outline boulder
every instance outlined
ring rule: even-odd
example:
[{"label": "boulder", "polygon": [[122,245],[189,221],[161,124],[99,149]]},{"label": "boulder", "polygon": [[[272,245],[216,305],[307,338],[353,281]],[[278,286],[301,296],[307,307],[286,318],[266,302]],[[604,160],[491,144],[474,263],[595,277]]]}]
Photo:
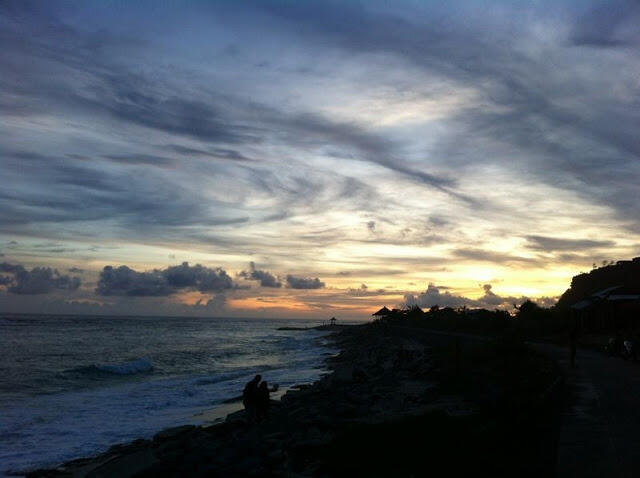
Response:
[{"label": "boulder", "polygon": [[134,453],[118,457],[105,463],[86,474],[87,478],[97,478],[118,477],[125,478],[132,477],[141,473],[160,462],[149,448]]},{"label": "boulder", "polygon": [[339,382],[352,382],[354,378],[354,368],[352,364],[340,364],[335,367],[334,372],[332,376],[333,380]]},{"label": "boulder", "polygon": [[183,434],[192,431],[197,427],[194,425],[185,425],[183,426],[173,427],[161,431],[154,435],[153,440],[155,441],[169,439],[173,439]]}]

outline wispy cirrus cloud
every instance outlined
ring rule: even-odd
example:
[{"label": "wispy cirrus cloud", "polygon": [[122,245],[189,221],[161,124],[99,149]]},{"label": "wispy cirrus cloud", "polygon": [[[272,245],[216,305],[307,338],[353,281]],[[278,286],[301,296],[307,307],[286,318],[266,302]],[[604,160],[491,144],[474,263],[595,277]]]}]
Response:
[{"label": "wispy cirrus cloud", "polygon": [[[317,310],[334,298],[328,290],[353,291],[364,281],[375,292],[394,282],[405,292],[412,283],[446,283],[469,290],[470,280],[508,279],[541,296],[560,289],[585,262],[636,255],[640,221],[636,202],[640,152],[637,78],[640,10],[634,1],[588,1],[577,3],[538,2],[525,5],[499,1],[483,4],[345,2],[207,2],[182,8],[143,1],[117,9],[105,3],[5,2],[0,6],[1,167],[0,220],[2,241],[30,239],[16,250],[2,246],[2,253],[29,269],[51,256],[61,272],[91,258],[86,274],[98,275],[103,264],[128,264],[126,275],[141,291],[174,296],[201,286],[175,288],[151,271],[170,268],[164,261],[169,254],[220,267],[262,286],[253,292],[294,295],[306,290],[324,300],[305,300]],[[119,250],[88,251],[96,243],[118,244]],[[361,292],[340,292],[353,301],[369,297]],[[136,295],[102,295],[100,300],[118,300]],[[262,267],[245,270],[251,260]],[[561,271],[549,276],[549,266]]]}]

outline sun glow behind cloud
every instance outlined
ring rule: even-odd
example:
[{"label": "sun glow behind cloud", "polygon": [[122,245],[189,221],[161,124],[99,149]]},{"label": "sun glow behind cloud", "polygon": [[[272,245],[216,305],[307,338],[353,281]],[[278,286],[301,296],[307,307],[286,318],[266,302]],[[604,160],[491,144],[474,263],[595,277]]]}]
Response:
[{"label": "sun glow behind cloud", "polygon": [[[572,276],[598,262],[638,256],[637,155],[638,38],[633,28],[640,12],[623,0],[617,6],[627,14],[614,20],[598,17],[599,3],[520,5],[497,1],[492,6],[369,2],[361,5],[311,1],[303,5],[208,2],[183,8],[151,2],[117,7],[101,2],[11,4],[1,7],[3,124],[0,158],[5,181],[0,204],[0,261],[27,268],[50,266],[63,276],[81,268],[79,289],[25,297],[0,284],[0,310],[217,315],[366,316],[382,305],[399,306],[411,295],[422,300],[497,301],[533,297],[555,297],[565,290]],[[231,289],[208,291],[173,287],[162,296],[96,296],[96,286],[105,265],[125,265],[139,274],[187,262],[211,269],[222,268],[234,280]],[[268,287],[243,275],[252,263],[282,286]],[[13,276],[4,280],[18,290]]]}]

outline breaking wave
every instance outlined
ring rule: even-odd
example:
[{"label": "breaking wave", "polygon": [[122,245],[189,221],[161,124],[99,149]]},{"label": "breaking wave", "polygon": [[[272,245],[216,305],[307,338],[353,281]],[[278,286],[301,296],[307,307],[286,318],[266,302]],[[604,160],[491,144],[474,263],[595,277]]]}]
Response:
[{"label": "breaking wave", "polygon": [[151,372],[154,368],[151,362],[143,358],[115,364],[106,364],[92,365],[75,369],[72,371],[87,374],[108,374],[124,376]]}]

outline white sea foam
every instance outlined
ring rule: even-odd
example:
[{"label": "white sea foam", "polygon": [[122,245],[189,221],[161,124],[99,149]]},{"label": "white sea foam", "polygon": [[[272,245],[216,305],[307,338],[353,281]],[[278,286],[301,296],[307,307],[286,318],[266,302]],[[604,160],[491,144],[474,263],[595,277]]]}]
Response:
[{"label": "white sea foam", "polygon": [[[104,324],[82,337],[87,348],[85,366],[69,367],[78,357],[77,352],[69,353],[61,346],[59,355],[42,343],[31,353],[42,352],[36,364],[49,360],[63,361],[67,372],[50,373],[46,370],[32,380],[27,376],[28,386],[18,398],[0,403],[0,475],[13,471],[56,465],[67,460],[103,452],[111,445],[142,437],[148,438],[163,428],[190,423],[199,424],[207,416],[200,413],[239,395],[245,383],[256,373],[261,373],[266,380],[283,387],[316,380],[324,370],[323,359],[328,351],[315,340],[324,334],[316,332],[275,332],[277,324],[262,321],[248,330],[245,323],[235,331],[227,324],[213,323],[219,330],[206,337],[207,326],[201,323],[171,324],[173,341],[165,340],[166,335],[155,336],[156,344],[145,337],[144,359],[124,360],[112,352],[123,339],[104,336]],[[131,337],[138,335],[147,328],[159,328],[155,322],[144,322],[131,332]],[[121,345],[121,356],[137,352],[136,342]],[[56,392],[32,393],[41,382],[48,389],[55,384]],[[51,343],[58,347],[60,334],[52,331]],[[64,335],[67,341],[79,344],[78,336]],[[14,376],[9,385],[24,383]],[[106,354],[108,359],[103,361],[95,359]],[[13,340],[21,340],[15,333]]]},{"label": "white sea foam", "polygon": [[147,359],[141,358],[143,359],[134,360],[118,364],[95,365],[95,369],[105,372],[120,375],[128,375],[153,371],[153,365]]}]

